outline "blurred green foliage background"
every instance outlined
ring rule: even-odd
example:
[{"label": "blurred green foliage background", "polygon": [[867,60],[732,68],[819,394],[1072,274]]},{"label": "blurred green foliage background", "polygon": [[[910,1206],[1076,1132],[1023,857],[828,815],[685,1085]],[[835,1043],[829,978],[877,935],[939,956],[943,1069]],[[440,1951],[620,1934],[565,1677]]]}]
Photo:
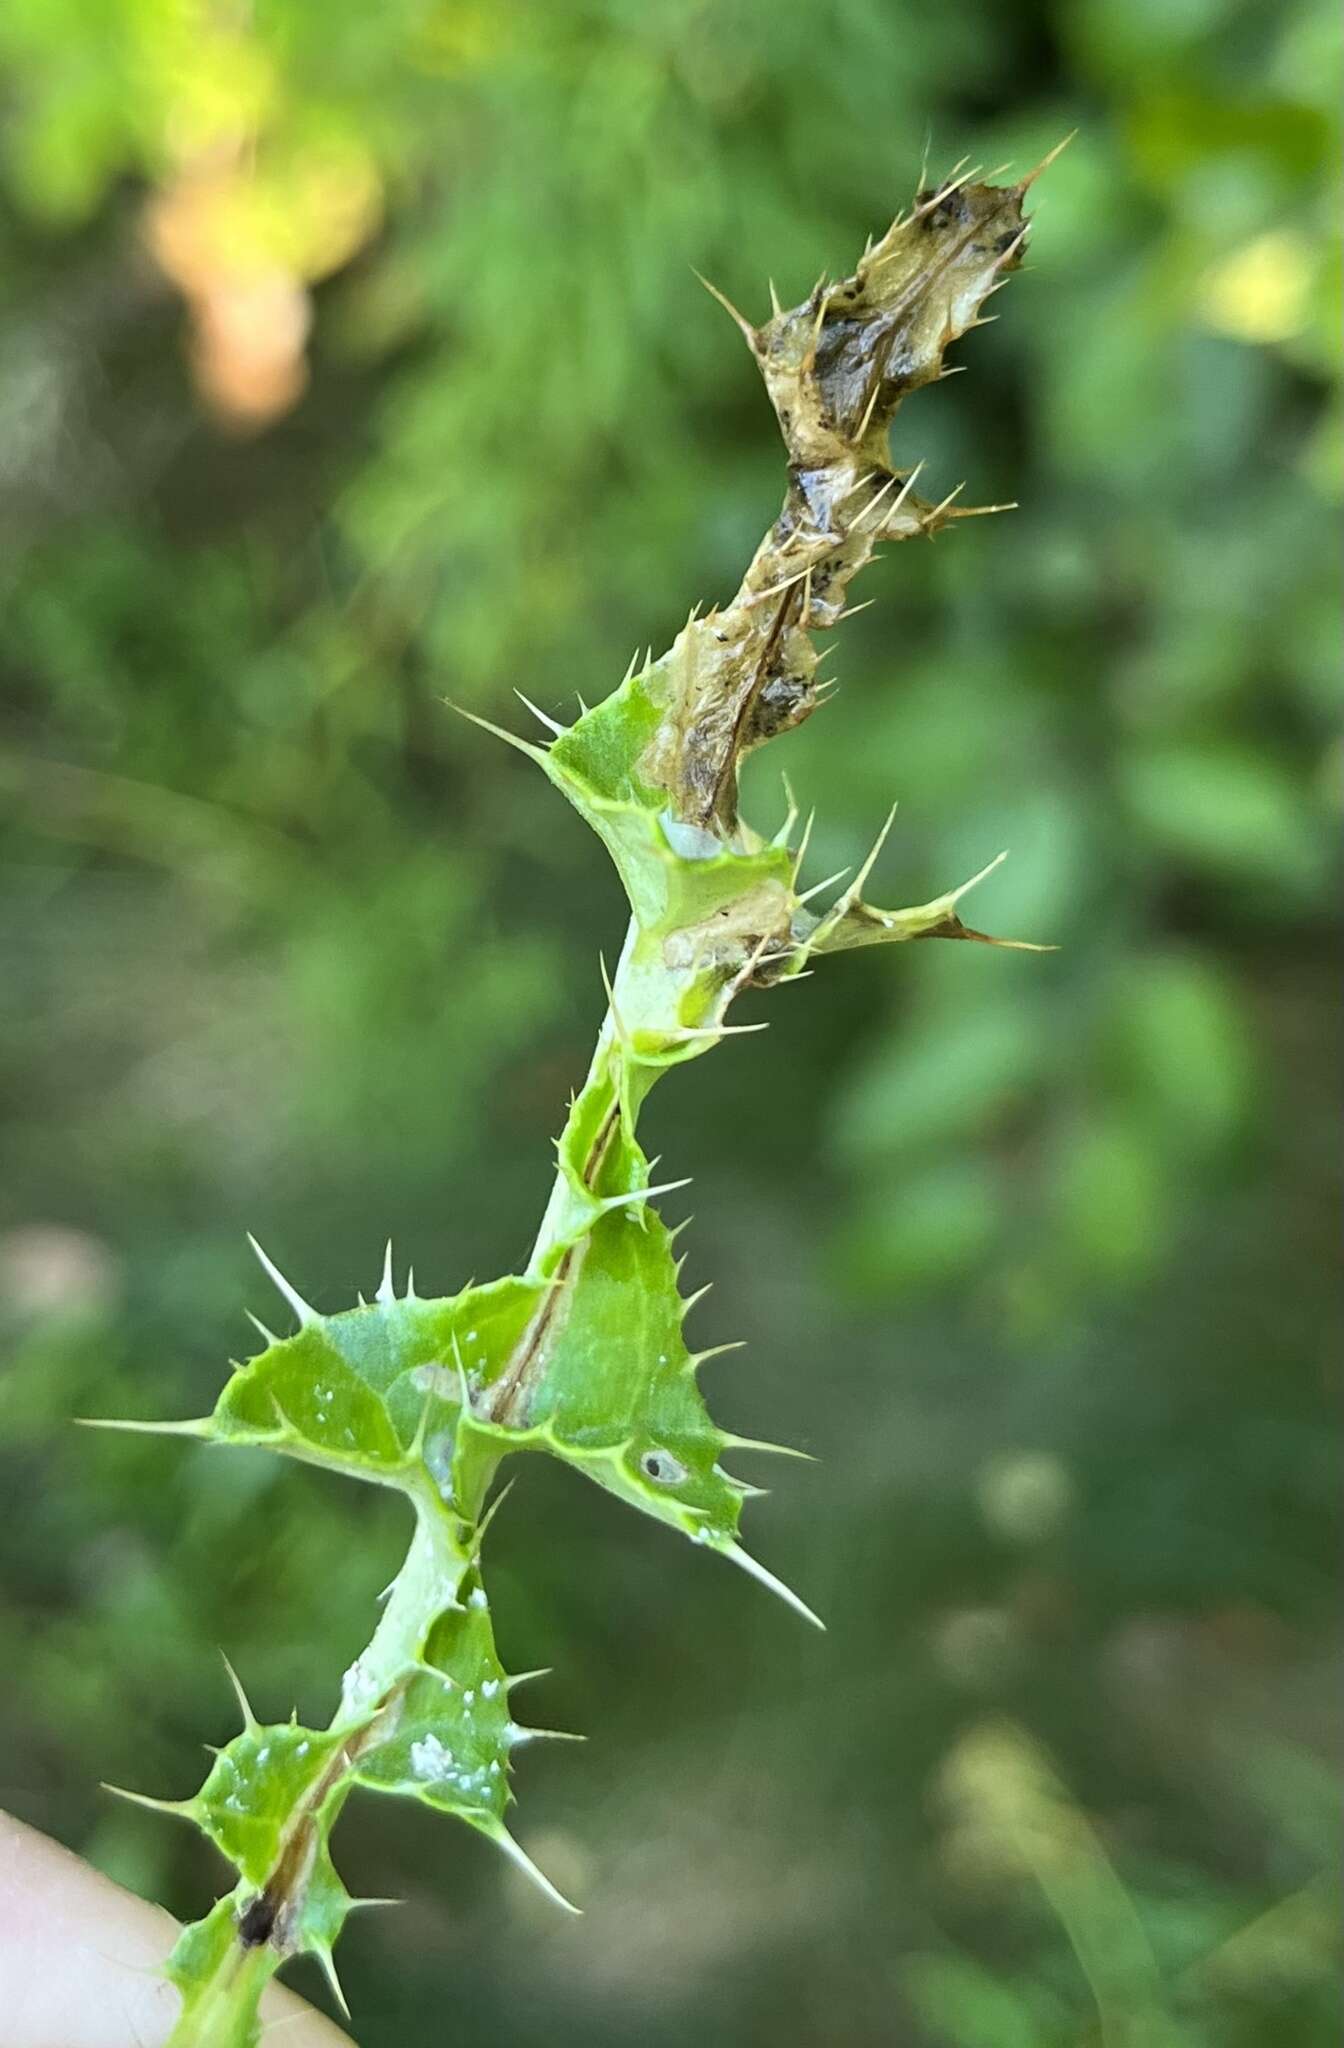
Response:
[{"label": "blurred green foliage background", "polygon": [[322,1307],[375,1283],[386,1233],[434,1291],[510,1268],[531,1241],[564,1095],[584,1070],[621,909],[601,852],[530,767],[448,713],[444,697],[520,722],[515,685],[553,714],[616,683],[635,644],[665,645],[692,601],[729,595],[783,484],[769,411],[739,339],[690,275],[694,263],[753,314],[848,266],[931,165],[1031,163],[1075,124],[1082,133],[1043,182],[1030,266],[959,353],[969,374],[901,414],[898,454],[1017,512],[887,556],[840,641],[838,701],[760,766],[748,808],[773,825],[781,764],[817,815],[815,875],[855,859],[899,795],[880,899],[921,901],[1011,847],[973,912],[988,929],[1060,942],[1044,959],[937,945],[838,961],[655,1102],[652,1148],[696,1181],[691,1273],[718,1282],[697,1334],[751,1345],[717,1370],[720,1418],[817,1452],[754,1515],[753,1544],[829,1617],[826,1638],[560,1471],[527,1470],[491,1540],[505,1659],[554,1666],[543,1717],[593,1739],[527,1764],[519,1832],[588,1913],[570,1924],[523,1895],[486,1845],[400,1806],[357,1800],[337,1841],[353,1886],[408,1901],[351,1929],[342,1968],[363,2042],[899,2044],[899,2048],[1320,2048],[1337,2038],[1332,1937],[1336,1289],[1329,866],[1343,782],[1331,531],[1343,481],[1329,210],[1339,33],[1329,0],[378,0],[9,0],[0,15],[0,786],[4,793],[0,1669],[0,1800],[183,1914],[201,1911],[219,1874],[196,1838],[99,1795],[98,1780],[185,1793],[234,1721],[221,1645],[265,1714],[325,1715],[405,1537],[397,1503],[253,1456],[76,1432],[74,1413],[199,1414],[266,1292],[241,1243],[249,1226]]}]

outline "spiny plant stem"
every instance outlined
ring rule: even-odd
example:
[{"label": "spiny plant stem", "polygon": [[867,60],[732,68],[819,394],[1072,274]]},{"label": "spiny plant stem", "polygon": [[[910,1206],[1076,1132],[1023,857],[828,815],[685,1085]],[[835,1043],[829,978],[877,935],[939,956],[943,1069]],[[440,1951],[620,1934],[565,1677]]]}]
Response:
[{"label": "spiny plant stem", "polygon": [[782,1450],[721,1431],[709,1417],[696,1374],[723,1346],[697,1353],[687,1343],[679,1264],[636,1129],[645,1097],[665,1072],[701,1057],[729,1033],[728,1008],[745,988],[770,989],[837,949],[918,939],[988,940],[962,923],[956,905],[971,883],[909,910],[879,910],[862,893],[887,829],[854,879],[821,911],[810,906],[828,884],[798,887],[806,843],[792,802],[776,836],[766,839],[739,814],[739,768],[744,755],[803,722],[822,700],[815,637],[848,615],[847,587],[882,542],[935,534],[967,512],[915,495],[919,467],[894,468],[886,440],[901,398],[944,374],[944,354],[1020,256],[1030,178],[1006,188],[958,177],[918,199],[845,277],[757,327],[729,308],[762,375],[786,444],[789,490],[730,605],[691,616],[665,656],[632,665],[618,688],[567,728],[544,716],[545,744],[501,734],[539,765],[609,847],[632,912],[591,1066],[557,1142],[557,1177],[525,1271],[428,1301],[396,1288],[390,1246],[374,1301],[322,1315],[260,1254],[299,1323],[236,1370],[210,1416],[191,1423],[129,1425],[266,1448],[402,1491],[415,1514],[414,1534],[368,1647],[346,1673],[336,1714],[324,1730],[258,1722],[239,1687],[244,1724],[192,1799],[158,1804],[195,1822],[237,1868],[235,1889],[181,1936],[168,1967],[184,2001],[172,2048],[254,2048],[264,1982],[290,1956],[315,1954],[340,1997],[331,1953],[353,1901],[330,1862],[331,1827],[356,1786],[428,1803],[485,1833],[558,1899],[504,1827],[514,1752],[547,1731],[519,1726],[494,1640],[480,1557],[492,1484],[505,1457],[530,1450],[560,1459],[623,1500],[758,1577],[812,1622],[811,1610],[738,1545],[739,1513],[755,1489],[724,1466],[731,1452]]},{"label": "spiny plant stem", "polygon": [[278,1965],[278,1959],[267,1945],[246,1948],[234,1943],[222,1953],[189,2010],[184,2010],[170,2036],[168,2048],[229,2048],[249,2042],[263,1992]]}]

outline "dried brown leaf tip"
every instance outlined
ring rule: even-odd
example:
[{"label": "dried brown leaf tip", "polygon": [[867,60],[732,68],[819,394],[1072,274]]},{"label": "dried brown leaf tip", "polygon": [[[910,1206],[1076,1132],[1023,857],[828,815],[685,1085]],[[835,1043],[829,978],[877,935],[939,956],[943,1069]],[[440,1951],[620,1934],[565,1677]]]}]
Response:
[{"label": "dried brown leaf tip", "polygon": [[915,494],[919,467],[895,469],[887,447],[890,426],[905,395],[945,375],[949,345],[980,323],[985,300],[1020,262],[1029,225],[1022,210],[1025,193],[1058,150],[1014,186],[977,182],[975,172],[955,173],[934,190],[922,191],[845,280],[819,283],[805,301],[755,327],[711,285],[751,347],[779,421],[790,467],[786,499],[730,606],[692,620],[643,680],[661,715],[640,767],[644,780],[667,793],[673,813],[728,845],[740,845],[736,784],[740,760],[755,746],[801,723],[818,705],[816,634],[845,617],[847,587],[881,542],[934,534],[950,520],[999,507],[959,508],[955,491],[936,504]]}]

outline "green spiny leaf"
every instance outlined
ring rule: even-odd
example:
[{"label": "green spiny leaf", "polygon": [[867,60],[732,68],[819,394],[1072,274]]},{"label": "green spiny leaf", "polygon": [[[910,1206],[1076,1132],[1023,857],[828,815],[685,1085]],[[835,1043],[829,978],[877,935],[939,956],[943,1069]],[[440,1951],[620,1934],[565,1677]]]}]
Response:
[{"label": "green spiny leaf", "polygon": [[350,1739],[350,1731],[322,1731],[289,1723],[248,1728],[218,1752],[204,1784],[188,1808],[193,1819],[235,1867],[247,1885],[262,1889],[278,1862],[295,1813],[308,1807],[316,1793],[326,1796],[343,1775],[339,1765]]},{"label": "green spiny leaf", "polygon": [[501,1820],[509,1797],[507,1775],[511,1751],[522,1736],[511,1720],[508,1698],[509,1681],[496,1653],[486,1597],[478,1582],[467,1594],[464,1606],[441,1613],[428,1632],[421,1657],[399,1685],[394,1708],[384,1716],[377,1738],[361,1750],[355,1770],[358,1782],[373,1789],[410,1796],[479,1825],[483,1819]]},{"label": "green spiny leaf", "polygon": [[965,925],[956,911],[960,899],[1001,865],[1008,855],[1003,852],[965,883],[924,905],[888,912],[863,902],[860,891],[886,835],[886,827],[860,873],[833,906],[802,934],[789,971],[796,971],[812,955],[877,944],[932,938],[974,941],[1004,949],[1043,952],[1054,948],[1029,942],[992,937]]},{"label": "green spiny leaf", "polygon": [[211,1433],[219,1440],[257,1443],[361,1477],[413,1489],[426,1468],[441,1492],[451,1492],[456,1423],[465,1381],[487,1382],[499,1372],[522,1334],[543,1290],[535,1283],[507,1279],[440,1300],[392,1297],[305,1323],[294,1337],[274,1340],[226,1383],[212,1418]]},{"label": "green spiny leaf", "polygon": [[[791,860],[785,849],[758,845],[751,834],[729,837],[681,819],[669,803],[667,791],[649,786],[640,775],[643,758],[660,729],[669,692],[664,667],[678,658],[675,651],[656,667],[627,677],[619,688],[548,745],[534,745],[506,732],[503,736],[535,760],[607,846],[625,888],[633,916],[641,932],[662,936],[703,931],[707,950],[719,939],[713,921],[737,914],[754,900],[757,927],[786,931]],[[684,940],[680,951],[687,957],[696,949],[694,936]]]}]

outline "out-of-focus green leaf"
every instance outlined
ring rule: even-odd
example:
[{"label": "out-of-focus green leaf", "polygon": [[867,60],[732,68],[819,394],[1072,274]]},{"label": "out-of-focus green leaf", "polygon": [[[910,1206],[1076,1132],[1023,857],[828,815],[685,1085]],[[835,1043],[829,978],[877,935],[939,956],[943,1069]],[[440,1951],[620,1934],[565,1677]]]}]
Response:
[{"label": "out-of-focus green leaf", "polygon": [[1124,989],[1117,992],[1114,1007],[1114,1032],[1118,1056],[1148,1114],[1153,1134],[1168,1139],[1174,1150],[1188,1144],[1198,1148],[1220,1145],[1238,1128],[1250,1098],[1253,1070],[1249,1035],[1231,988],[1210,964],[1191,953],[1136,957],[1128,967]]},{"label": "out-of-focus green leaf", "polygon": [[949,1283],[974,1270],[994,1240],[1001,1212],[1003,1182],[982,1160],[949,1158],[935,1166],[911,1165],[895,1179],[882,1179],[869,1189],[843,1243],[843,1269],[852,1286],[878,1297]]},{"label": "out-of-focus green leaf", "polygon": [[1171,1229],[1172,1181],[1159,1140],[1117,1115],[1105,1115],[1084,1120],[1063,1136],[1057,1170],[1058,1222],[1065,1248],[1093,1279],[1106,1283],[1137,1277],[1151,1268]]},{"label": "out-of-focus green leaf", "polygon": [[1174,746],[1134,753],[1121,768],[1124,793],[1137,829],[1175,862],[1230,885],[1252,883],[1281,890],[1291,904],[1321,877],[1325,863],[1324,840],[1311,804],[1289,774],[1266,754],[1224,744],[1217,746]]},{"label": "out-of-focus green leaf", "polygon": [[923,1148],[947,1144],[1021,1104],[1043,1069],[1047,1053],[1028,1013],[1020,1006],[986,1004],[959,1014],[930,1021],[923,1029],[911,1022],[872,1052],[842,1088],[835,1115],[835,1145],[841,1157],[860,1163],[891,1151],[904,1158]]},{"label": "out-of-focus green leaf", "polygon": [[908,1958],[904,1973],[917,2012],[944,2048],[1049,2048],[1054,2034],[1040,2025],[1027,1998],[1010,1984],[997,1979],[970,1958],[959,1954]]}]

